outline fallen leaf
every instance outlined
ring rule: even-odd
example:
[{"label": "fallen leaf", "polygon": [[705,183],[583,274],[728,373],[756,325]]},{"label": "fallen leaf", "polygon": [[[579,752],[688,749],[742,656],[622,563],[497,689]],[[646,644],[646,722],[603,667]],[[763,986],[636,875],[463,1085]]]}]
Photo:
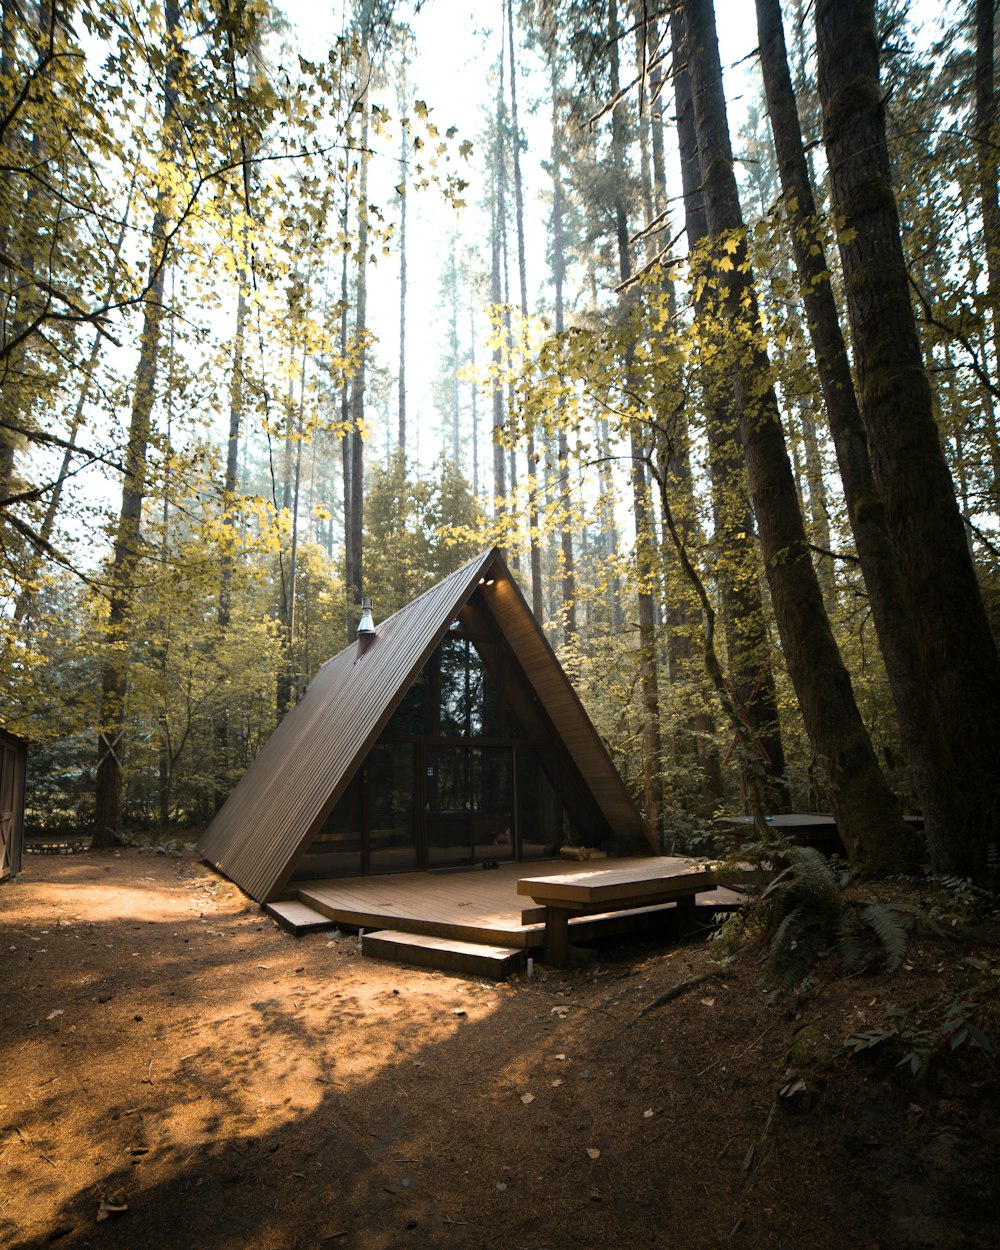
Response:
[{"label": "fallen leaf", "polygon": [[567,1056],[563,1053],[554,1055],[554,1059],[557,1061],[565,1061]]},{"label": "fallen leaf", "polygon": [[467,1015],[466,1009],[461,1008],[453,1009],[452,1014],[456,1016],[463,1017]]},{"label": "fallen leaf", "polygon": [[521,1096],[521,1102],[527,1105],[531,1103],[535,1100],[535,1096],[530,1093],[526,1093]]},{"label": "fallen leaf", "polygon": [[652,1118],[654,1115],[654,1111],[651,1109],[646,1109],[643,1114],[644,1118]]},{"label": "fallen leaf", "polygon": [[587,1155],[593,1160],[599,1159],[601,1153],[599,1149],[592,1147],[588,1147],[586,1150]]},{"label": "fallen leaf", "polygon": [[551,1087],[557,1087],[561,1086],[564,1082],[563,1082],[562,1078],[557,1078],[551,1082]]},{"label": "fallen leaf", "polygon": [[501,1192],[506,1191],[508,1187],[505,1182],[497,1182],[496,1185],[496,1189]]},{"label": "fallen leaf", "polygon": [[712,997],[710,998],[705,998],[700,1000],[702,1004],[707,1007],[713,1007],[716,999]]},{"label": "fallen leaf", "polygon": [[46,1018],[47,1020],[51,1020],[56,1018],[64,1014],[64,1009],[55,1009],[50,1012]]},{"label": "fallen leaf", "polygon": [[97,1223],[108,1219],[110,1214],[119,1214],[128,1210],[127,1197],[123,1189],[107,1195],[101,1195],[96,1219]]}]

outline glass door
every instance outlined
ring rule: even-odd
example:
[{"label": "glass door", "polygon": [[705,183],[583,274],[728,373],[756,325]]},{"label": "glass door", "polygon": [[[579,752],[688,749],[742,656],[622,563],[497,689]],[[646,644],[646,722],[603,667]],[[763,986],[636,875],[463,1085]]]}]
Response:
[{"label": "glass door", "polygon": [[469,753],[466,747],[434,746],[426,749],[425,804],[426,866],[432,868],[471,863],[473,856],[471,838],[471,800],[469,780]]},{"label": "glass door", "polygon": [[513,751],[508,747],[434,746],[426,750],[425,796],[427,867],[437,867],[514,859],[515,851]]}]

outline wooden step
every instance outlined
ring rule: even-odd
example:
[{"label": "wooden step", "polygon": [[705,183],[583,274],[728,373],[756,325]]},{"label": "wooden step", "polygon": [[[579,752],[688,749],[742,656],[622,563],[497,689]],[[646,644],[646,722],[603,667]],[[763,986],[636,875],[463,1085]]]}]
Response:
[{"label": "wooden step", "polygon": [[287,899],[264,904],[264,910],[274,918],[285,928],[296,935],[323,929],[333,929],[337,923],[323,913],[298,899]]},{"label": "wooden step", "polygon": [[510,973],[523,967],[525,954],[522,949],[500,946],[495,946],[392,930],[380,930],[362,935],[361,950],[363,955],[400,963],[502,980]]}]

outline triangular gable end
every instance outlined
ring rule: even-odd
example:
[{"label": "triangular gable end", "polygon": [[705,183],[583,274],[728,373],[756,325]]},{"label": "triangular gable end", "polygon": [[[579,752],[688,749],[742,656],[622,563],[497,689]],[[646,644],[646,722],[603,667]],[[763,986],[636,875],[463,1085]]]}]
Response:
[{"label": "triangular gable end", "polygon": [[354,643],[321,667],[296,705],[290,709],[198,843],[202,856],[259,902],[279,897],[306,851],[369,754],[389,720],[460,614],[487,621],[506,641],[535,700],[570,755],[604,822],[617,838],[647,852],[658,851],[607,752],[497,549],[482,553],[378,626],[376,640],[361,654]]}]

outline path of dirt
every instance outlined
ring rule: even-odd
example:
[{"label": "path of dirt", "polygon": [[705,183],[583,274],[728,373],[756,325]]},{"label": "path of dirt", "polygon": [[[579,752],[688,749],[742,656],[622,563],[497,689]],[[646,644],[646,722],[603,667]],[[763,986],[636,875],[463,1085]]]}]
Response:
[{"label": "path of dirt", "polygon": [[[708,947],[619,948],[585,971],[499,985],[361,960],[353,936],[292,938],[186,852],[178,858],[131,850],[31,859],[19,880],[0,887],[0,1245],[215,1250],[404,1250],[565,1250],[652,1246],[684,1250],[982,1248],[999,1244],[996,1203],[1000,1158],[995,1064],[972,1049],[918,1085],[883,1063],[841,1057],[838,1045],[853,1029],[876,1022],[894,995],[922,1002],[941,992],[927,958],[958,964],[958,950],[932,953],[898,976],[829,980],[805,1000],[771,999],[757,985],[751,959],[644,1017],[641,1008],[687,975],[710,968]],[[795,1035],[812,1037],[802,1096],[779,1099]]]}]

